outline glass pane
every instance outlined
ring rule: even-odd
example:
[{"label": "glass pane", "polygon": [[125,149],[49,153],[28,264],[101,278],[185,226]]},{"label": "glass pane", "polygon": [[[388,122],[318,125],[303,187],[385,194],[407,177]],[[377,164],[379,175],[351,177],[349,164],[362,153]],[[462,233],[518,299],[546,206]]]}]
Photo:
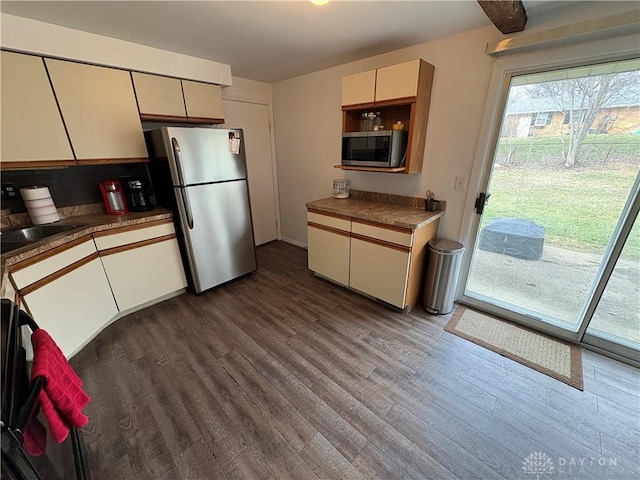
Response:
[{"label": "glass pane", "polygon": [[640,166],[640,76],[637,60],[555,71],[514,78],[510,88],[488,189],[491,196],[481,219],[466,287],[465,295],[577,332],[583,309]]},{"label": "glass pane", "polygon": [[628,238],[593,316],[586,333],[624,345],[637,350],[640,349],[640,227],[637,217]]}]

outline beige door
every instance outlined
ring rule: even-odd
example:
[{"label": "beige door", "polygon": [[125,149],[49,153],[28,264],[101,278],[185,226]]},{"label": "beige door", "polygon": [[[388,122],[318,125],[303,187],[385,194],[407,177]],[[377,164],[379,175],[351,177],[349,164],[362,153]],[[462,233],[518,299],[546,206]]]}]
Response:
[{"label": "beige door", "polygon": [[47,330],[57,343],[64,354],[68,357],[80,349],[85,343],[102,329],[117,313],[117,308],[106,276],[100,260],[96,258],[81,266],[72,270],[53,281],[24,296],[23,300],[39,326]]},{"label": "beige door", "polygon": [[[119,311],[122,312],[178,291],[186,287],[186,279],[178,245],[175,238],[101,257],[102,263],[107,274]],[[130,265],[137,265],[134,269]]]},{"label": "beige door", "polygon": [[216,120],[221,123],[225,117],[220,86],[211,84],[186,80],[182,80],[182,84],[186,108],[186,112],[189,119],[205,119]]},{"label": "beige door", "polygon": [[376,87],[376,70],[371,70],[346,76],[342,78],[342,106],[374,102],[375,91]]},{"label": "beige door", "polygon": [[148,155],[130,75],[127,71],[47,58],[45,60],[51,80],[78,163],[87,163],[118,159],[118,160],[139,161],[146,159]]},{"label": "beige door", "polygon": [[154,115],[176,117],[182,119],[186,119],[186,113],[182,89],[182,85],[180,79],[142,73],[136,72],[132,72],[132,77],[134,84],[140,115]]},{"label": "beige door", "polygon": [[244,136],[253,224],[256,246],[278,239],[277,222],[277,202],[275,180],[275,165],[273,161],[268,105],[231,100],[224,100],[225,121],[224,128],[243,128]]},{"label": "beige door", "polygon": [[410,253],[360,239],[352,238],[351,243],[350,270],[350,286],[360,291],[400,308],[404,308],[405,304]]},{"label": "beige door", "polygon": [[61,161],[71,165],[76,163],[63,124],[41,57],[2,51],[0,55],[1,63],[1,126],[0,132],[1,158],[3,162]]},{"label": "beige door", "polygon": [[377,78],[375,98],[376,102],[387,100],[416,96],[417,94],[421,60],[417,59],[412,61],[381,68],[377,70]]}]

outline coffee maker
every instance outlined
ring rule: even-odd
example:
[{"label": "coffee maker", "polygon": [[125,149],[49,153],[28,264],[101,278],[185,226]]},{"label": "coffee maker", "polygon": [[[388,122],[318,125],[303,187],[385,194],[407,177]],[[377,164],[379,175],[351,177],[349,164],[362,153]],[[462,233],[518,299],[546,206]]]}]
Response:
[{"label": "coffee maker", "polygon": [[121,185],[119,181],[115,180],[108,180],[106,181],[99,182],[100,189],[102,194],[106,210],[107,213],[111,215],[119,215],[129,213],[124,199]]},{"label": "coffee maker", "polygon": [[126,201],[130,210],[135,212],[151,210],[154,206],[151,201],[148,190],[147,182],[144,178],[136,176],[124,176],[120,178],[124,189]]}]

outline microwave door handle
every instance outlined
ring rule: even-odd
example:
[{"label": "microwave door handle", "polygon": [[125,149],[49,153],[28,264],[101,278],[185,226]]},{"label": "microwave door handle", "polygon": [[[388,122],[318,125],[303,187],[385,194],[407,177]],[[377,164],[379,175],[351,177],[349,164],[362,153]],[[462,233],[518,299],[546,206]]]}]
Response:
[{"label": "microwave door handle", "polygon": [[180,185],[183,186],[185,185],[184,180],[184,175],[182,169],[181,149],[177,140],[175,137],[172,137],[171,144],[172,142],[172,148],[177,171],[178,175],[178,180]]}]

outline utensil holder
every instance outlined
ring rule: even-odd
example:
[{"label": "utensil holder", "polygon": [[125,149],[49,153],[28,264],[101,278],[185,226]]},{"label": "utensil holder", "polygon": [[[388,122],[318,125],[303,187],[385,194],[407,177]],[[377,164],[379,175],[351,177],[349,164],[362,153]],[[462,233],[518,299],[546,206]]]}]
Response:
[{"label": "utensil holder", "polygon": [[440,208],[440,201],[432,199],[426,199],[425,202],[425,210],[428,211],[438,211]]}]

